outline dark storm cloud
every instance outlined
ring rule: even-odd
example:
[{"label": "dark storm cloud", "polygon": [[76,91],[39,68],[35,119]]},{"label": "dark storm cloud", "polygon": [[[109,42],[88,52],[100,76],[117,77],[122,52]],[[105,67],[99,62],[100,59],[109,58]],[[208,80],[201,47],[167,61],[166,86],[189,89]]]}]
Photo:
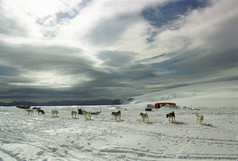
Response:
[{"label": "dark storm cloud", "polygon": [[0,65],[0,75],[3,76],[14,76],[19,75],[19,72],[16,68],[4,66],[5,65]]},{"label": "dark storm cloud", "polygon": [[114,51],[103,51],[99,53],[98,56],[99,59],[103,60],[103,64],[106,65],[112,66],[115,67],[123,67],[125,65],[129,65],[132,61],[135,56],[135,53],[130,52]]},{"label": "dark storm cloud", "polygon": [[80,71],[83,67],[83,69],[87,68],[87,64],[91,64],[90,60],[85,57],[79,55],[81,53],[80,49],[63,47],[57,46],[31,46],[27,45],[17,46],[7,46],[1,45],[1,50],[0,54],[2,58],[1,62],[2,61],[3,61],[11,66],[15,66],[16,67],[20,69],[18,70],[30,70],[34,71],[35,70],[41,71],[53,70],[64,73],[73,74],[78,72],[76,71]]},{"label": "dark storm cloud", "polygon": [[[3,78],[1,85],[1,98],[22,99],[43,99],[48,97],[56,99],[71,99],[72,97],[83,98],[95,97],[96,98],[109,96],[110,94],[114,93],[113,98],[116,98],[125,94],[122,89],[132,89],[135,87],[134,83],[136,82],[138,86],[143,86],[143,82],[146,81],[155,76],[155,70],[146,65],[143,65],[133,61],[136,53],[117,51],[102,51],[98,56],[99,59],[103,60],[102,69],[94,66],[94,62],[83,56],[83,52],[79,49],[55,46],[50,46],[46,47],[42,46],[30,46],[28,45],[11,47],[2,43],[1,46],[1,50],[0,54],[2,58],[0,62],[4,62],[5,65],[1,65],[0,71],[7,69],[9,70],[3,73],[11,76]],[[38,72],[55,72],[63,77],[66,76],[70,76],[74,79],[80,78],[82,74],[85,74],[90,80],[82,82],[80,80],[74,84],[71,88],[61,88],[57,89],[40,86],[29,86],[26,84],[33,84],[37,81],[34,75],[25,77],[25,73],[30,71],[31,73]],[[135,89],[126,93],[131,95],[136,91]]]},{"label": "dark storm cloud", "polygon": [[195,73],[199,73],[199,75],[202,74],[205,76],[206,76],[211,73],[216,73],[223,72],[227,70],[231,69],[235,70],[237,68],[238,64],[238,48],[236,49],[224,52],[221,52],[217,51],[217,53],[210,53],[202,55],[203,54],[194,54],[190,56],[179,62],[172,64],[171,65],[177,68],[178,72],[184,73],[191,74],[195,75]]},{"label": "dark storm cloud", "polygon": [[[2,63],[5,65],[0,65],[1,89],[1,95],[3,96],[4,91],[8,92],[12,98],[19,97],[26,98],[30,98],[31,95],[38,98],[45,97],[49,93],[53,92],[55,97],[60,96],[57,94],[58,90],[45,87],[30,87],[27,85],[33,84],[38,81],[37,78],[34,78],[34,73],[41,72],[44,74],[46,72],[55,72],[62,77],[67,76],[74,76],[77,78],[77,74],[86,74],[90,76],[94,76],[97,72],[92,66],[93,62],[85,57],[80,55],[82,51],[78,49],[72,48],[65,48],[57,46],[51,46],[47,47],[41,46],[31,46],[27,45],[19,46],[13,46],[5,45],[4,46],[2,42],[0,48],[1,48],[0,55],[1,57],[0,64]],[[33,75],[26,74],[30,71]]]},{"label": "dark storm cloud", "polygon": [[120,78],[131,80],[141,80],[149,78],[155,76],[154,72],[156,71],[152,69],[147,65],[140,64],[139,62],[134,61],[137,54],[136,53],[121,51],[102,51],[98,56],[98,58],[104,61],[103,65],[107,66],[107,69],[112,69],[110,70],[114,72],[114,74],[118,74]]}]

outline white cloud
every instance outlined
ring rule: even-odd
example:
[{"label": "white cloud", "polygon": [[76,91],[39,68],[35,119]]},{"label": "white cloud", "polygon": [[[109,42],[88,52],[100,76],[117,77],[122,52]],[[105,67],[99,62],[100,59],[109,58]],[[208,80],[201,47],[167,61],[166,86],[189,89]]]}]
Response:
[{"label": "white cloud", "polygon": [[151,55],[148,55],[148,57],[152,57],[158,55],[169,53],[173,53],[173,55],[177,57],[181,54],[181,55],[185,56],[184,54],[190,54],[186,56],[189,56],[195,51],[192,50],[198,50],[200,51],[199,55],[210,53],[210,54],[214,54],[218,51],[225,51],[236,48],[236,43],[238,40],[237,24],[238,20],[237,1],[220,1],[212,6],[199,10],[195,10],[191,12],[188,16],[184,17],[176,22],[175,25],[180,24],[180,28],[176,30],[172,30],[168,29],[161,32],[155,37],[154,36],[155,41],[151,43],[153,46]]}]

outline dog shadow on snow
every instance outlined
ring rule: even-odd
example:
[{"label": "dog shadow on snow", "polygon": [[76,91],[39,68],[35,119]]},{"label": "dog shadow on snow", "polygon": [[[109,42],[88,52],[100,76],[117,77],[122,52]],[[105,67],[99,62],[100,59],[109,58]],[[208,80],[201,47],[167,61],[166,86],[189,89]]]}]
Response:
[{"label": "dog shadow on snow", "polygon": [[178,125],[185,125],[186,123],[179,121],[172,121],[169,123],[173,124]]},{"label": "dog shadow on snow", "polygon": [[59,118],[59,116],[51,116],[51,118]]},{"label": "dog shadow on snow", "polygon": [[208,127],[215,128],[215,126],[211,124],[201,124],[204,126]]},{"label": "dog shadow on snow", "polygon": [[94,119],[86,119],[83,121],[94,121]]},{"label": "dog shadow on snow", "polygon": [[125,122],[125,120],[119,119],[114,121],[118,122]]},{"label": "dog shadow on snow", "polygon": [[144,122],[142,123],[149,124],[154,124],[156,122],[149,121],[148,122]]}]

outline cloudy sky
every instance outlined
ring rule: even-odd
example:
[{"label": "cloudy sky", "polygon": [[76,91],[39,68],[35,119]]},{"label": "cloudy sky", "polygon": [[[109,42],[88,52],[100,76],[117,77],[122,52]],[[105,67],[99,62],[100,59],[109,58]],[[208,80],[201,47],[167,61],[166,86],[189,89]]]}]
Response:
[{"label": "cloudy sky", "polygon": [[90,100],[107,98],[112,99],[134,96],[185,85],[207,82],[238,80],[238,0],[232,0],[111,0],[42,0],[38,1],[26,0],[0,0],[0,102],[10,102],[14,100],[22,100],[43,102],[53,100]]}]

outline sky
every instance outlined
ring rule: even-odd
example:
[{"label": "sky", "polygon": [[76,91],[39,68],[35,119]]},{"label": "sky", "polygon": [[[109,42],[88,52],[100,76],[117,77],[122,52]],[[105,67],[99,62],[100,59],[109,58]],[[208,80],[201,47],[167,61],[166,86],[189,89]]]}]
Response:
[{"label": "sky", "polygon": [[53,100],[57,101],[66,100],[81,100],[114,99],[125,97],[131,97],[171,88],[207,82],[230,81],[238,79],[238,0],[109,0],[43,0],[39,1],[25,0],[0,0],[0,102],[25,101],[45,102]]}]

